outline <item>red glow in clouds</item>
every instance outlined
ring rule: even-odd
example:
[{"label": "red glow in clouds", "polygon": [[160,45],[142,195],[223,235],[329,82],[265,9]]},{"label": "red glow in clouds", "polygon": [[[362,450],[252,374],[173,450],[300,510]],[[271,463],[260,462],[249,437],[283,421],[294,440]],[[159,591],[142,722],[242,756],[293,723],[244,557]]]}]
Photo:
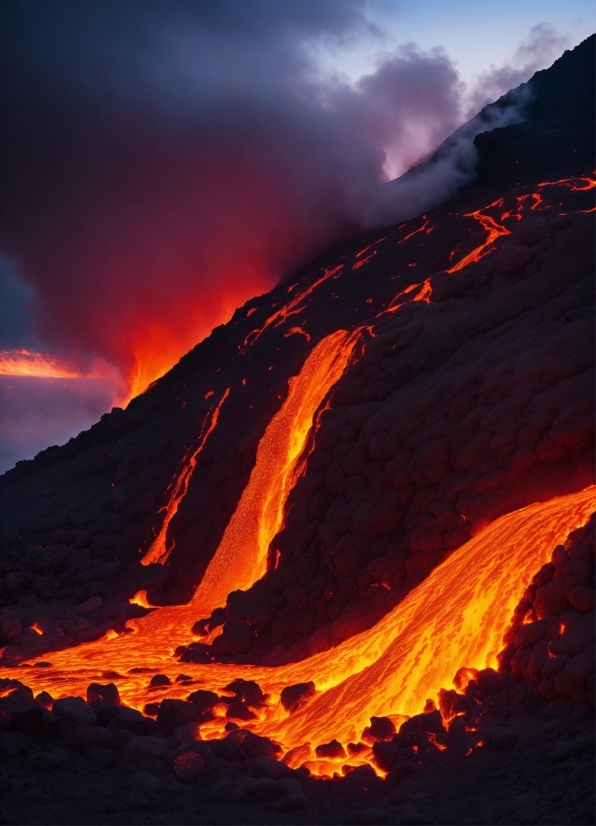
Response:
[{"label": "red glow in clouds", "polygon": [[[54,378],[81,378],[81,372],[67,363],[54,356],[24,349],[0,350],[0,375],[9,376],[20,376]],[[95,375],[87,377],[99,377]]]}]

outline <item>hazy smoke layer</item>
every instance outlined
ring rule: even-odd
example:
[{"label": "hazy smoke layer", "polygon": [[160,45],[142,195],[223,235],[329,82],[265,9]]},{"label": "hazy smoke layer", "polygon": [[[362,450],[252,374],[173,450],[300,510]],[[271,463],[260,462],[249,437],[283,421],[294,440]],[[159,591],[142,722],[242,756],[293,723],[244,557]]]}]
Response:
[{"label": "hazy smoke layer", "polygon": [[269,288],[287,269],[307,260],[318,250],[359,227],[387,167],[401,172],[436,146],[460,121],[459,77],[445,54],[423,54],[412,45],[387,58],[373,75],[363,78],[355,88],[339,80],[320,80],[306,46],[342,36],[370,36],[358,0],[230,2],[51,2],[20,1],[4,4],[3,109],[8,123],[3,146],[3,251],[17,258],[22,276],[35,290],[36,334],[51,346],[83,355],[100,355],[131,371],[136,358],[148,361],[164,350],[180,355],[249,296]]},{"label": "hazy smoke layer", "polygon": [[[440,50],[424,53],[411,43],[385,55],[375,72],[352,85],[342,78],[321,77],[314,55],[321,48],[349,38],[375,38],[379,33],[364,19],[365,0],[111,0],[6,0],[2,7],[0,62],[3,77],[1,99],[5,125],[0,146],[2,223],[0,252],[16,262],[19,277],[33,290],[34,334],[43,345],[83,365],[99,357],[117,366],[139,388],[155,378],[248,298],[271,287],[286,272],[313,257],[318,251],[364,227],[406,218],[442,200],[473,173],[472,133],[462,134],[438,164],[397,190],[379,186],[427,156],[464,119],[466,92],[450,59]],[[500,79],[486,75],[484,87],[497,88]]]},{"label": "hazy smoke layer", "polygon": [[523,118],[523,108],[530,95],[528,87],[524,85],[509,94],[504,106],[489,105],[479,114],[455,131],[439,148],[427,162],[414,167],[401,176],[379,187],[364,217],[364,224],[369,227],[380,227],[412,218],[439,205],[455,194],[461,187],[473,178],[478,154],[473,142],[476,135],[482,132],[520,122]]}]

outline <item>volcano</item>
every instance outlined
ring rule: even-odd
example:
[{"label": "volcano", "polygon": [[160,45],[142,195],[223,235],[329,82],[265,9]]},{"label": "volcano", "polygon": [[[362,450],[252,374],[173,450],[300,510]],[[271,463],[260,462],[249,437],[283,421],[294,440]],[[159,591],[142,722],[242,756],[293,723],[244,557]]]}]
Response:
[{"label": "volcano", "polygon": [[[0,711],[9,730],[47,743],[74,727],[69,697],[86,694],[98,728],[115,728],[120,700],[146,713],[122,728],[147,739],[171,738],[184,725],[200,726],[203,739],[216,744],[207,755],[190,744],[170,758],[179,778],[210,759],[253,762],[265,756],[294,771],[327,777],[359,776],[374,786],[378,775],[398,781],[425,764],[414,755],[462,749],[464,757],[492,743],[496,752],[514,749],[520,734],[494,708],[519,709],[519,713],[580,714],[594,701],[593,614],[594,410],[593,336],[594,36],[493,106],[520,101],[522,122],[478,134],[474,141],[478,161],[475,181],[437,209],[332,249],[264,295],[254,298],[123,410],[115,408],[88,431],[17,466],[0,478],[3,534],[0,588],[4,711]],[[130,765],[152,767],[165,750],[127,754]],[[406,174],[411,178],[433,169],[449,141],[423,166]],[[250,753],[246,732],[271,749]],[[11,696],[30,692],[26,714]],[[37,726],[34,709],[53,708]],[[238,799],[255,793],[249,776]]]}]

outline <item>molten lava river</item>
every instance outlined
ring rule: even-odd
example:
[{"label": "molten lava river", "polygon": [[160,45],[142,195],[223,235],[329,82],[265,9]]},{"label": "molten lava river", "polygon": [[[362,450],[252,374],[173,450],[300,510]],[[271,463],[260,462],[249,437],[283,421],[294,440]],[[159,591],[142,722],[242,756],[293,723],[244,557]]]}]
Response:
[{"label": "molten lava river", "polygon": [[[176,646],[193,641],[190,629],[194,621],[208,612],[196,597],[186,606],[161,607],[142,619],[128,621],[129,633],[109,633],[101,640],[51,654],[52,667],[40,669],[6,668],[6,676],[24,679],[34,691],[48,690],[54,697],[84,695],[89,682],[115,680],[123,702],[143,710],[144,704],[165,698],[186,698],[190,690],[203,689],[218,691],[238,677],[257,681],[269,697],[258,718],[243,725],[280,743],[287,750],[305,745],[302,761],[315,774],[332,775],[342,762],[308,760],[309,747],[337,739],[344,743],[357,740],[372,715],[393,717],[395,721],[421,712],[427,699],[436,697],[441,687],[450,687],[454,673],[463,665],[479,669],[496,666],[496,657],[516,606],[534,573],[550,558],[553,548],[564,540],[569,532],[584,524],[596,507],[596,485],[583,491],[529,506],[501,517],[453,553],[374,627],[349,639],[337,647],[299,662],[277,667],[219,664],[178,664],[173,658]],[[312,704],[288,717],[278,699],[284,686],[314,680],[318,692]],[[147,688],[151,673],[182,671],[193,679],[193,685],[177,683],[155,689]],[[222,736],[227,718],[222,717],[200,727],[205,739]],[[351,765],[366,761],[366,753],[350,757]]]}]

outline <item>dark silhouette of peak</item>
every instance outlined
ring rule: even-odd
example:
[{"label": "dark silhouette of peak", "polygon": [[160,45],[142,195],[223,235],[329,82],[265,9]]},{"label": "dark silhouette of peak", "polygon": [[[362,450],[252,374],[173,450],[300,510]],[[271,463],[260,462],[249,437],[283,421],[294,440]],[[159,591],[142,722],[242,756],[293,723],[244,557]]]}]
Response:
[{"label": "dark silhouette of peak", "polygon": [[372,226],[386,226],[398,218],[414,217],[444,202],[458,191],[486,185],[504,186],[519,183],[537,183],[549,176],[562,177],[583,173],[594,157],[594,35],[557,60],[550,68],[537,72],[529,81],[510,91],[493,103],[485,105],[482,110],[452,133],[427,160],[409,169],[405,174],[382,187],[378,203],[372,207],[369,219]]},{"label": "dark silhouette of peak", "polygon": [[568,50],[547,69],[536,72],[528,84],[533,93],[526,107],[526,115],[529,121],[556,120],[574,120],[586,121],[591,118],[593,123],[595,88],[594,66],[596,57],[596,34],[593,34],[572,50]]},{"label": "dark silhouette of peak", "polygon": [[529,81],[501,98],[495,105],[503,106],[518,99],[522,102],[523,122],[481,133],[476,136],[474,143],[480,152],[475,185],[501,185],[508,183],[537,181],[552,176],[559,177],[576,174],[594,159],[595,81],[594,70],[596,35],[592,35],[572,50],[566,52],[549,68],[537,72]]}]

